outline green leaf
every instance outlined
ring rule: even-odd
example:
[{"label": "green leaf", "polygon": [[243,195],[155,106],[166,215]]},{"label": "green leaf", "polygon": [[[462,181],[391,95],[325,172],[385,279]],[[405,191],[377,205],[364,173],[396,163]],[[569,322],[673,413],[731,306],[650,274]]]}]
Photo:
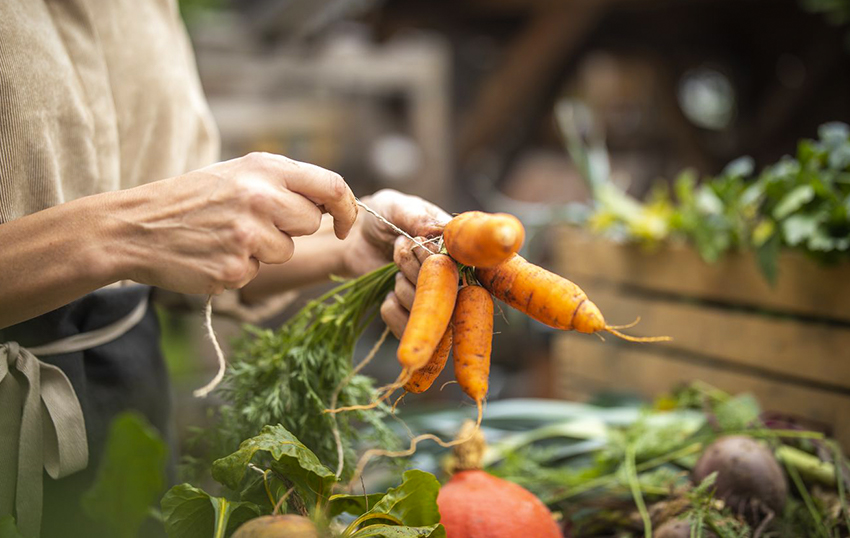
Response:
[{"label": "green leaf", "polygon": [[359,516],[367,512],[379,502],[385,495],[384,493],[374,493],[376,494],[362,495],[337,494],[330,497],[328,507],[328,517],[333,518],[343,513],[347,513],[355,516]]},{"label": "green leaf", "polygon": [[700,211],[706,214],[715,215],[722,213],[723,209],[723,202],[712,189],[705,185],[704,185],[697,189],[696,202],[697,206]]},{"label": "green leaf", "polygon": [[833,149],[841,146],[850,136],[850,126],[840,122],[830,122],[819,127],[818,134],[822,142],[827,149]]},{"label": "green leaf", "polygon": [[782,222],[782,229],[785,242],[791,246],[799,245],[813,236],[817,230],[822,218],[820,215],[805,214],[798,214],[788,218]]},{"label": "green leaf", "polygon": [[792,190],[778,203],[773,212],[774,219],[783,219],[799,209],[804,205],[814,199],[815,195],[815,191],[813,187],[807,184],[798,186]]},{"label": "green leaf", "polygon": [[778,261],[781,244],[781,239],[780,234],[776,233],[763,242],[756,250],[756,260],[759,267],[768,282],[772,285],[774,285],[778,276]]},{"label": "green leaf", "polygon": [[418,537],[423,538],[446,538],[446,531],[442,525],[436,524],[437,525],[422,526],[418,527],[402,526],[374,525],[360,530],[352,535],[352,538],[414,538]]},{"label": "green leaf", "polygon": [[7,515],[0,518],[0,538],[24,538],[19,532],[16,527],[14,517],[11,515]]},{"label": "green leaf", "polygon": [[165,527],[169,538],[222,538],[230,536],[241,523],[260,515],[259,507],[252,503],[227,501],[227,499],[211,496],[205,492],[188,484],[183,484],[172,487],[162,499],[161,504]]},{"label": "green leaf", "polygon": [[423,471],[415,470],[408,470],[403,475],[403,481],[398,487],[389,489],[382,499],[373,506],[368,513],[382,513],[391,515],[402,521],[405,525],[414,526],[423,526],[432,525],[441,521],[436,499],[441,486],[434,475]]},{"label": "green leaf", "polygon": [[755,162],[753,158],[748,156],[744,156],[736,159],[731,162],[723,169],[722,176],[741,177],[747,177],[753,174],[755,167]]},{"label": "green leaf", "polygon": [[81,499],[82,508],[91,519],[100,523],[110,531],[110,536],[132,538],[136,537],[143,522],[148,516],[150,507],[155,504],[165,487],[164,472],[167,454],[167,447],[158,434],[140,414],[128,412],[117,416],[111,425],[103,458],[94,483]]},{"label": "green leaf", "polygon": [[736,396],[715,406],[714,411],[717,422],[724,431],[743,430],[757,420],[761,411],[759,404],[755,397],[750,394],[745,393]]},{"label": "green leaf", "polygon": [[242,442],[238,450],[232,454],[213,462],[212,475],[216,480],[233,490],[238,490],[250,462],[258,451],[268,452],[272,459],[272,469],[294,484],[302,496],[312,504],[316,497],[325,498],[329,495],[332,484],[336,481],[335,474],[322,464],[313,452],[281,425],[265,426],[259,435]]},{"label": "green leaf", "polygon": [[850,166],[850,143],[846,142],[844,144],[837,148],[829,154],[828,165],[835,170],[843,170]]}]

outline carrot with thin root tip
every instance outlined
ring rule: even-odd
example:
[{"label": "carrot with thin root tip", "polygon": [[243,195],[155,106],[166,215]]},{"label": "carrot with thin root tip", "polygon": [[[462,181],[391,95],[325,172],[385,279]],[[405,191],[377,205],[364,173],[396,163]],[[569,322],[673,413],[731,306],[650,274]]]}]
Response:
[{"label": "carrot with thin root tip", "polygon": [[324,410],[329,413],[372,409],[387,399],[397,390],[409,382],[416,371],[424,367],[432,357],[444,335],[450,322],[456,299],[459,275],[456,261],[443,254],[433,254],[426,258],[421,267],[417,281],[416,292],[408,321],[397,351],[397,357],[403,369],[396,381],[379,391],[380,396],[371,403]]},{"label": "carrot with thin root tip", "polygon": [[443,234],[444,243],[450,256],[464,265],[478,267],[493,267],[506,260],[520,249],[524,240],[525,232],[521,223],[515,216],[503,213],[492,214],[476,211],[462,213],[451,220],[445,227]]},{"label": "carrot with thin root tip", "polygon": [[411,373],[420,369],[428,363],[437,348],[449,325],[456,301],[459,275],[456,262],[448,256],[441,254],[435,254],[426,258],[421,267],[417,281],[416,292],[408,321],[398,348],[397,357],[403,368]]},{"label": "carrot with thin root tip", "polygon": [[454,335],[453,349],[455,376],[463,392],[481,405],[487,394],[492,345],[494,306],[490,293],[479,285],[467,285],[460,290],[452,320]]},{"label": "carrot with thin root tip", "polygon": [[452,347],[452,325],[448,326],[437,348],[428,363],[423,367],[413,373],[410,379],[403,387],[406,392],[417,394],[424,392],[429,389],[445,368],[446,363]]},{"label": "carrot with thin root tip", "polygon": [[620,327],[608,325],[598,307],[590,300],[581,288],[569,280],[546,270],[529,262],[517,254],[494,268],[480,268],[476,270],[476,275],[483,286],[497,298],[538,321],[556,329],[576,331],[589,334],[605,331],[632,342],[650,342],[669,341],[670,337],[634,337],[618,332]]}]

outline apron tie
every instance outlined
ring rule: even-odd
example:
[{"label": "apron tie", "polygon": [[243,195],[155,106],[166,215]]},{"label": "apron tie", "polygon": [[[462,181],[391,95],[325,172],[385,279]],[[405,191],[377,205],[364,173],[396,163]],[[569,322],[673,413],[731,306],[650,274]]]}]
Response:
[{"label": "apron tie", "polygon": [[86,468],[88,461],[88,448],[84,418],[78,398],[70,381],[61,369],[38,359],[36,353],[43,356],[76,352],[96,347],[121,337],[143,318],[147,307],[146,297],[130,314],[103,328],[62,339],[43,346],[24,348],[16,342],[0,343],[0,458],[0,514],[15,514],[18,528],[23,535],[37,537],[40,533],[43,497],[43,468],[52,479],[62,478]]}]

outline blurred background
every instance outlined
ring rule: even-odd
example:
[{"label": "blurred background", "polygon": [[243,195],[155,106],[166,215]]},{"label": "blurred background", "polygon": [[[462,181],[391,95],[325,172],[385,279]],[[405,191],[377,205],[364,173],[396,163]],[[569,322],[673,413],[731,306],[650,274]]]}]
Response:
[{"label": "blurred background", "polygon": [[[830,121],[850,121],[850,3],[836,0],[180,0],[181,9],[193,41],[204,89],[222,135],[223,159],[257,150],[276,152],[340,172],[359,196],[386,187],[426,197],[453,213],[477,208],[519,215],[529,234],[524,253],[538,264],[558,270],[565,255],[557,224],[575,219],[591,201],[586,166],[567,151],[564,134],[566,124],[582,137],[602,142],[605,173],[630,194],[640,198],[689,167],[698,177],[719,174],[730,161],[748,154],[757,170],[795,152],[798,139],[816,137],[820,125]],[[506,310],[495,337],[490,399],[526,396],[594,399],[611,387],[584,378],[562,358],[564,348],[545,327]],[[165,337],[184,413],[192,414],[188,392],[213,375],[214,360],[199,365],[195,349],[180,338],[181,331],[199,331],[197,319],[168,318]],[[395,345],[389,345],[369,373],[384,381],[396,377]],[[463,397],[455,385],[421,397],[461,403]],[[848,389],[819,378],[805,382],[841,395],[846,401]],[[623,382],[617,397],[647,396],[646,390]],[[684,353],[689,364],[709,361],[692,350]],[[596,348],[608,344],[586,336]],[[450,368],[438,383],[452,379]],[[267,323],[277,326],[286,314]],[[224,336],[238,329],[221,327]],[[846,336],[846,320],[837,323]],[[195,415],[184,423],[199,423]],[[764,378],[758,370],[747,375]]]}]

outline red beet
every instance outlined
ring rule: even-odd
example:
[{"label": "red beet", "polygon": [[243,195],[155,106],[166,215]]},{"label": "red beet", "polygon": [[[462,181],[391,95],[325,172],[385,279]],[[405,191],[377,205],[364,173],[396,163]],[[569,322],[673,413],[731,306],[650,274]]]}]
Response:
[{"label": "red beet", "polygon": [[726,436],[717,440],[706,449],[694,468],[692,474],[693,483],[698,484],[714,471],[718,473],[715,485],[717,496],[725,501],[728,506],[738,513],[749,512],[754,503],[770,509],[775,513],[780,513],[785,505],[787,494],[787,485],[783,471],[771,450],[755,439],[745,436]]},{"label": "red beet", "polygon": [[446,528],[448,538],[563,538],[561,533],[549,510],[540,500],[527,490],[518,485],[499,478],[480,470],[465,470],[454,474],[447,484],[442,487],[437,500],[441,515],[441,522]]}]

